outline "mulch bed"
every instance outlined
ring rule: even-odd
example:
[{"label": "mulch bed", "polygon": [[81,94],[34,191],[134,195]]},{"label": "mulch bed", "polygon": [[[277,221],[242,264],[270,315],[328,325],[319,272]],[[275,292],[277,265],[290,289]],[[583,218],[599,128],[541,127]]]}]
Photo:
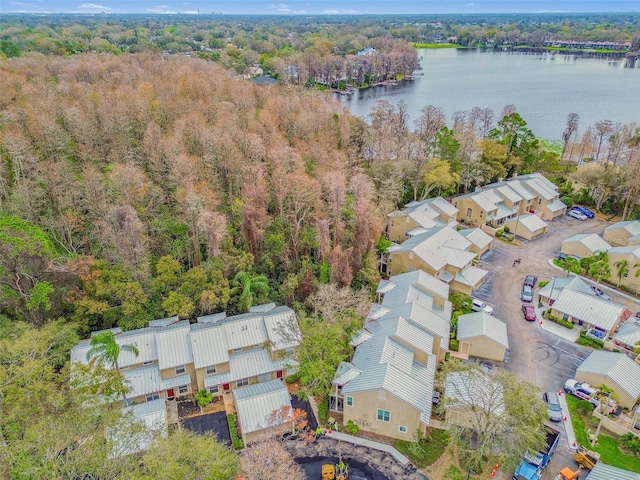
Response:
[{"label": "mulch bed", "polygon": [[318,426],[317,421],[310,404],[308,401],[302,401],[298,399],[295,395],[292,395],[291,398],[292,409],[300,409],[306,412],[307,414],[308,427],[314,431]]}]

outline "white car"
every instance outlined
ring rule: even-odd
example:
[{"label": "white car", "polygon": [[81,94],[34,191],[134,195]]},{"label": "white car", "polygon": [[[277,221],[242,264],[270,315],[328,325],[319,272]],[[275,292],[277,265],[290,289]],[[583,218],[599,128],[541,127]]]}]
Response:
[{"label": "white car", "polygon": [[482,311],[488,314],[488,315],[492,315],[493,313],[493,307],[489,305],[483,301],[479,299],[473,299],[471,307],[473,311],[481,312]]},{"label": "white car", "polygon": [[583,221],[585,221],[589,218],[587,216],[580,212],[576,210],[570,210],[567,214],[567,216]]}]

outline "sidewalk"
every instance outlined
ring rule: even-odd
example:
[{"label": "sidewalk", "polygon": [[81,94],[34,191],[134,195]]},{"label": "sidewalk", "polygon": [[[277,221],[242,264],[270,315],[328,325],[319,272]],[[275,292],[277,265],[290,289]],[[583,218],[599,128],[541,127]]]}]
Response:
[{"label": "sidewalk", "polygon": [[410,462],[409,459],[392,446],[373,441],[334,431],[327,435],[338,440],[351,443],[386,452],[393,456],[401,465],[405,466]]},{"label": "sidewalk", "polygon": [[553,334],[561,337],[573,343],[579,338],[579,329],[575,328],[571,330],[567,328],[546,319],[541,314],[549,307],[536,307],[535,309],[538,320],[538,325],[544,330]]},{"label": "sidewalk", "polygon": [[558,392],[558,396],[560,403],[562,407],[563,417],[563,422],[565,429],[567,440],[568,446],[571,451],[575,451],[577,448],[577,446],[575,434],[571,420],[570,414],[564,391],[560,391],[562,392]]}]

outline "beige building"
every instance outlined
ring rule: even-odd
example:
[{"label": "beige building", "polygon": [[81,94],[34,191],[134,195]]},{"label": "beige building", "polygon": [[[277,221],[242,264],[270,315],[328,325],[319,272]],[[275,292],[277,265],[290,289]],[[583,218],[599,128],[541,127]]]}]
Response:
[{"label": "beige building", "polygon": [[603,238],[612,245],[620,247],[640,244],[640,221],[635,220],[629,221],[618,222],[605,228],[603,234]]},{"label": "beige building", "polygon": [[[228,317],[223,313],[198,318],[198,323],[192,324],[174,317],[150,322],[149,327],[125,332],[119,329],[114,329],[116,340],[120,345],[135,345],[139,352],[137,356],[129,351],[121,350],[118,366],[131,387],[126,396],[128,404],[162,399],[171,400],[205,389],[219,397],[236,388],[286,377],[295,371],[297,363],[291,358],[298,343],[282,337],[283,330],[297,331],[297,321],[294,312],[287,307],[270,304],[253,307],[250,313]],[[91,344],[90,338],[81,342],[71,350],[71,363],[88,363],[86,356]]]},{"label": "beige building", "polygon": [[564,214],[567,206],[559,200],[559,194],[556,186],[542,175],[536,173],[516,177],[506,181],[486,185],[471,193],[453,198],[452,202],[458,210],[458,219],[460,223],[476,226],[487,224],[495,228],[502,226],[507,220],[514,219],[517,215],[530,214],[536,214],[545,220],[550,220]]},{"label": "beige building", "polygon": [[612,339],[617,346],[621,347],[630,352],[634,352],[635,349],[640,342],[640,319],[631,316],[625,323],[624,321]]},{"label": "beige building", "polygon": [[505,354],[509,347],[506,324],[497,318],[484,312],[476,312],[458,316],[457,339],[459,343],[458,352],[469,355],[471,357],[477,357],[500,362],[504,361]]},{"label": "beige building", "polygon": [[476,254],[479,259],[484,253],[485,253],[493,248],[493,237],[489,235],[479,228],[464,228],[458,232],[469,241],[471,242],[470,251]]},{"label": "beige building", "polygon": [[591,257],[600,252],[608,252],[612,246],[598,235],[594,233],[591,234],[577,234],[563,241],[561,248],[561,252],[567,255],[573,255],[582,258]]},{"label": "beige building", "polygon": [[452,290],[471,295],[483,282],[485,277],[488,272],[475,266],[478,256],[471,250],[473,243],[454,229],[448,226],[431,228],[426,232],[412,237],[399,245],[395,244],[389,247],[382,261],[382,270],[394,275],[413,270],[422,270],[448,284]]},{"label": "beige building", "polygon": [[571,322],[578,328],[587,331],[594,328],[603,338],[611,336],[621,322],[627,319],[632,313],[623,305],[599,298],[590,287],[581,278],[572,276],[556,278],[539,290],[538,295],[540,304],[549,306],[549,312],[555,316]]},{"label": "beige building", "polygon": [[517,236],[528,240],[532,240],[537,237],[546,234],[548,229],[547,223],[537,215],[533,214],[525,214],[508,219],[504,225],[509,227],[511,232]]},{"label": "beige building", "polygon": [[624,408],[631,410],[640,398],[640,366],[623,353],[595,350],[588,356],[578,368],[576,372],[576,380],[586,382],[595,387],[604,384],[613,390],[618,395],[618,404]]},{"label": "beige building", "polygon": [[457,224],[457,209],[450,203],[441,197],[437,197],[429,199],[411,202],[405,206],[404,210],[399,210],[388,214],[386,224],[386,237],[393,242],[402,242],[413,236],[423,233],[432,228],[439,227],[447,225],[454,228]]},{"label": "beige building", "polygon": [[[628,246],[624,247],[610,247],[607,258],[612,274],[612,281],[618,282],[636,292],[640,291],[640,276],[636,275],[639,270],[636,265],[640,265],[640,246]],[[619,279],[618,274],[619,266],[623,266],[622,276]]]},{"label": "beige building", "polygon": [[422,271],[412,271],[380,282],[377,293],[379,303],[373,305],[362,330],[352,340],[355,352],[351,362],[343,362],[339,367],[333,380],[333,389],[330,399],[330,410],[343,413],[343,423],[354,422],[363,430],[399,439],[411,440],[416,429],[425,432],[430,423],[434,380],[437,363],[443,361],[449,345],[449,335],[452,306],[448,300],[449,288],[447,284]]}]

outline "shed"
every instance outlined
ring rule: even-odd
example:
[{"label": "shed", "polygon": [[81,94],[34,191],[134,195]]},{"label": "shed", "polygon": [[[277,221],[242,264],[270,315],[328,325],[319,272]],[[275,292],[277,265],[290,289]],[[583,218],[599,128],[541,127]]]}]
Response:
[{"label": "shed", "polygon": [[611,245],[594,232],[590,234],[578,234],[566,239],[562,243],[561,252],[568,255],[574,255],[581,258],[585,258],[590,257],[599,252],[607,252],[611,247]]},{"label": "shed", "polygon": [[280,379],[270,381],[234,389],[233,392],[242,438],[246,445],[266,434],[283,433],[292,429],[293,423],[293,412],[289,393],[287,387]]},{"label": "shed", "polygon": [[599,462],[594,467],[589,473],[585,479],[586,480],[640,480],[640,474],[638,473],[632,472],[616,467]]},{"label": "shed", "polygon": [[478,357],[503,362],[506,351],[509,347],[506,324],[497,318],[484,312],[475,312],[469,314],[461,315],[458,319],[457,339],[459,342],[459,352],[468,354],[470,356]]},{"label": "shed", "polygon": [[505,225],[509,227],[514,234],[522,238],[529,240],[531,240],[547,232],[547,223],[540,217],[534,214],[527,214],[525,215],[519,215],[506,221]]},{"label": "shed", "polygon": [[640,397],[640,366],[623,353],[597,350],[591,353],[578,368],[576,372],[576,380],[583,381],[595,386],[603,384],[614,390],[618,397],[618,402],[623,408],[631,409]]}]

